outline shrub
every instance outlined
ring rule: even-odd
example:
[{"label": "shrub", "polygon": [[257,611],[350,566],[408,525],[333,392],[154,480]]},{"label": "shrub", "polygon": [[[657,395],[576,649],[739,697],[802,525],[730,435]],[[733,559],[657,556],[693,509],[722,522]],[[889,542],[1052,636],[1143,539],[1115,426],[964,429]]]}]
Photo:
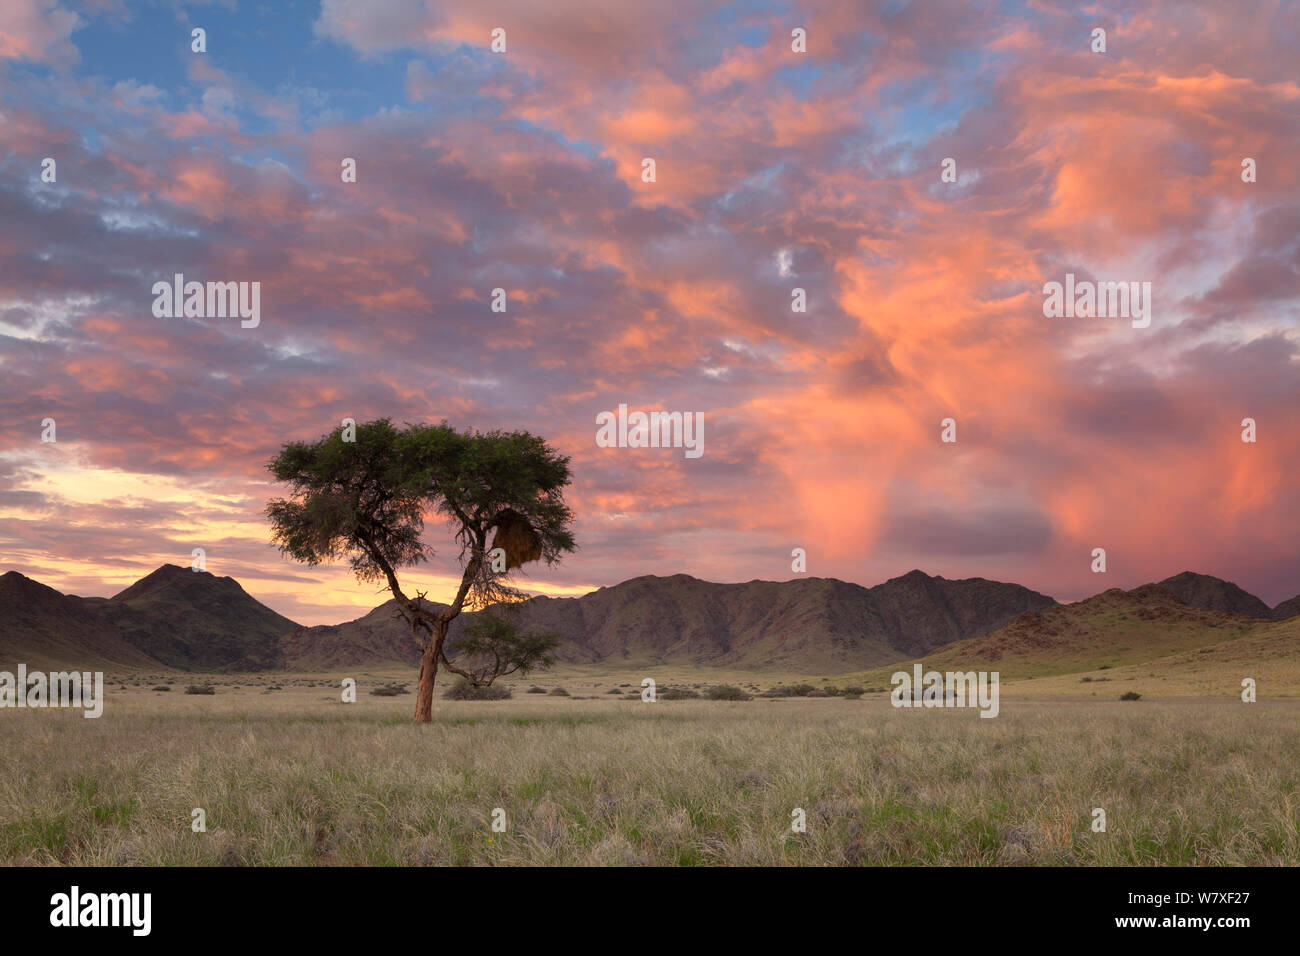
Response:
[{"label": "shrub", "polygon": [[823,698],[831,696],[824,690],[819,689],[813,689],[803,696],[811,698]]},{"label": "shrub", "polygon": [[534,694],[546,694],[547,690],[540,686],[534,685],[529,688],[525,693]]},{"label": "shrub", "polygon": [[866,691],[860,686],[853,685],[844,688],[841,692],[841,695],[847,698],[856,699],[860,698]]},{"label": "shrub", "polygon": [[153,691],[163,692],[167,692],[171,690],[171,685],[159,685],[152,688]]},{"label": "shrub", "polygon": [[712,700],[741,701],[747,701],[752,699],[751,695],[739,688],[731,685],[719,685],[708,688],[705,694],[706,698]]},{"label": "shrub", "polygon": [[370,694],[374,696],[389,697],[409,693],[404,684],[398,683],[381,685],[371,689]]},{"label": "shrub", "polygon": [[562,687],[557,687],[548,692],[550,696],[559,696],[570,697],[571,695],[567,690]]},{"label": "shrub", "polygon": [[657,692],[656,697],[664,700],[687,699],[699,698],[700,694],[696,691],[685,687],[665,687]]},{"label": "shrub", "polygon": [[1130,691],[1122,695],[1119,699],[1123,701],[1135,701],[1140,699],[1142,695],[1136,692]]},{"label": "shrub", "polygon": [[1084,677],[1080,678],[1080,682],[1085,683],[1092,682],[1093,678],[1089,676]]},{"label": "shrub", "polygon": [[512,692],[508,687],[491,685],[475,686],[462,677],[444,691],[443,698],[450,700],[497,700],[508,699],[512,697]]},{"label": "shrub", "polygon": [[622,691],[618,687],[615,687],[610,689],[605,693],[610,694],[622,694]]},{"label": "shrub", "polygon": [[188,685],[185,691],[186,694],[199,695],[215,695],[215,687],[204,685]]},{"label": "shrub", "polygon": [[791,696],[809,696],[815,688],[811,685],[807,684],[795,684],[788,689]]},{"label": "shrub", "polygon": [[456,645],[456,659],[447,665],[473,686],[491,686],[496,679],[511,674],[526,676],[532,670],[550,667],[555,663],[554,650],[562,639],[558,633],[520,633],[517,624],[518,606],[508,605],[477,613],[470,618]]}]

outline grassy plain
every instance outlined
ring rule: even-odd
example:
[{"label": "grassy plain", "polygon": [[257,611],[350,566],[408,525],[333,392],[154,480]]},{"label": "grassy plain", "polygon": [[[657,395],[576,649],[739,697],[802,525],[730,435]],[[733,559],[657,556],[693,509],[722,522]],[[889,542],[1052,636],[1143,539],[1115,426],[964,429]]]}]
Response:
[{"label": "grassy plain", "polygon": [[[533,680],[514,684],[515,699],[496,702],[437,701],[432,725],[411,726],[412,696],[372,697],[371,685],[414,675],[398,668],[360,673],[357,703],[341,703],[338,675],[172,675],[168,693],[149,689],[163,674],[113,681],[102,719],[88,720],[75,711],[0,711],[0,863],[117,865],[382,864],[766,865],[916,864],[1167,865],[1300,864],[1300,699],[1181,698],[1156,694],[1135,702],[1116,701],[1119,690],[1154,685],[1063,681],[1056,700],[1018,692],[1039,680],[1004,685],[1000,717],[985,720],[974,710],[894,710],[880,692],[856,701],[836,698],[639,701],[640,672],[569,671],[538,677],[541,686],[565,685],[572,698],[523,693]],[[709,672],[660,673],[664,683],[770,685],[799,677]],[[215,696],[185,695],[186,683],[217,683]],[[205,810],[207,833],[191,832],[192,809]],[[1089,828],[1097,807],[1106,810],[1106,833]],[[806,814],[807,832],[790,829],[796,807]],[[490,828],[495,808],[505,810],[505,832]]]}]

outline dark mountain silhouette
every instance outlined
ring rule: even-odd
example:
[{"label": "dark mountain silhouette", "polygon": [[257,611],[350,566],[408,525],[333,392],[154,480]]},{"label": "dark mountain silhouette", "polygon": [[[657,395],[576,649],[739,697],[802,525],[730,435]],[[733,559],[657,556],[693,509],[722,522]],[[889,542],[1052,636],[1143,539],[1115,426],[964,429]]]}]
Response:
[{"label": "dark mountain silhouette", "polygon": [[[399,617],[396,600],[389,600],[359,619],[338,625],[298,626],[280,638],[278,658],[283,668],[299,671],[321,671],[376,663],[395,662],[418,665],[421,652],[414,643],[408,624]],[[424,602],[432,607],[441,607],[433,602]]]},{"label": "dark mountain silhouette", "polygon": [[278,639],[297,625],[249,596],[234,579],[166,564],[101,605],[101,611],[129,643],[163,664],[185,670],[264,670],[278,665]]},{"label": "dark mountain silhouette", "polygon": [[79,668],[102,663],[139,667],[165,666],[185,670],[258,670],[277,666],[280,637],[298,625],[251,598],[235,580],[166,564],[110,599],[67,596],[12,571],[0,577],[0,659],[29,663],[56,663]]},{"label": "dark mountain silhouette", "polygon": [[925,658],[924,666],[938,670],[995,669],[1008,678],[1069,673],[1152,661],[1179,652],[1210,646],[1267,632],[1279,626],[1270,619],[1186,605],[1161,583],[1125,591],[1115,588],[1076,603],[1022,615],[989,635],[947,645]]},{"label": "dark mountain silhouette", "polygon": [[84,669],[101,669],[106,665],[133,667],[151,666],[155,663],[145,654],[125,641],[119,631],[98,613],[96,601],[62,594],[17,572],[11,571],[0,576],[0,669],[11,670],[19,661],[33,667],[63,665]]},{"label": "dark mountain silhouette", "polygon": [[1231,582],[1211,576],[1187,571],[1158,582],[1159,587],[1169,592],[1189,607],[1232,613],[1263,619],[1273,619],[1273,612],[1263,601]]},{"label": "dark mountain silhouette", "polygon": [[[987,633],[1025,610],[1055,606],[1052,599],[1017,585],[974,579],[951,581],[914,571],[871,589],[825,577],[782,582],[710,583],[685,575],[639,577],[574,598],[535,597],[519,607],[519,624],[524,630],[556,632],[564,637],[556,656],[569,663],[623,662],[727,665],[745,668],[780,667],[811,672],[846,667],[868,667],[909,658],[955,640]],[[396,617],[395,602],[389,602],[362,618],[342,625],[301,629],[285,639],[282,659],[294,669],[356,663],[355,649],[365,646],[388,660],[413,663],[419,659],[405,623]],[[455,619],[448,639],[453,647],[472,615]]]},{"label": "dark mountain silhouette", "polygon": [[[1097,658],[1110,650],[1121,658],[1182,644],[1190,647],[1258,619],[1295,616],[1300,597],[1272,610],[1230,582],[1189,572],[1127,592],[1114,589],[1065,607],[1022,586],[977,578],[950,580],[915,570],[871,588],[828,578],[717,584],[684,575],[639,577],[574,598],[533,597],[518,608],[523,629],[561,633],[559,659],[569,663],[713,665],[810,673],[868,669],[928,655],[976,652],[978,659]],[[136,669],[162,665],[183,670],[325,670],[386,663],[416,664],[419,654],[392,600],[352,622],[303,628],[256,601],[234,580],[167,564],[110,599],[66,596],[14,572],[0,576],[0,662],[107,664]],[[471,615],[457,617],[448,636],[453,649]]]},{"label": "dark mountain silhouette", "polygon": [[1273,610],[1272,615],[1274,620],[1281,621],[1287,620],[1300,614],[1300,595],[1279,603]]}]

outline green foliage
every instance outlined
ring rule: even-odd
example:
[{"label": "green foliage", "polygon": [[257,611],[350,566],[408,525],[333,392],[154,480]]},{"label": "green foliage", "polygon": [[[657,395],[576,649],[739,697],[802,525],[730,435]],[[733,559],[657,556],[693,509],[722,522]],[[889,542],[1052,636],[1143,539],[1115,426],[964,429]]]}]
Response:
[{"label": "green foliage", "polygon": [[664,700],[691,699],[696,699],[700,697],[699,693],[689,688],[683,687],[666,687],[657,691],[656,695],[657,699]]},{"label": "green foliage", "polygon": [[752,699],[751,695],[739,688],[732,685],[718,685],[706,689],[705,698],[712,700],[737,701],[747,701]]},{"label": "green foliage", "polygon": [[453,700],[500,700],[512,698],[512,692],[508,687],[484,686],[475,686],[462,677],[457,679],[443,694],[444,699]]},{"label": "green foliage", "polygon": [[573,517],[562,493],[570,481],[569,458],[553,451],[544,440],[525,432],[459,432],[447,424],[394,427],[388,418],[356,425],[354,442],[344,442],[342,426],[316,442],[289,442],[267,466],[276,480],[290,484],[292,497],[270,501],[266,509],[278,547],[294,559],[312,565],[347,557],[359,580],[390,582],[389,573],[427,560],[435,551],[421,540],[425,513],[439,514],[450,524],[479,607],[496,595],[491,585],[496,576],[482,571],[488,536],[506,512],[522,516],[540,539],[541,558],[551,565],[575,546],[569,527]]},{"label": "green foliage", "polygon": [[560,635],[553,633],[518,633],[515,607],[505,606],[477,613],[466,626],[464,634],[456,643],[456,659],[445,661],[448,668],[475,687],[489,686],[499,677],[514,673],[525,676],[533,670],[552,666],[555,661],[553,651],[561,641]]}]

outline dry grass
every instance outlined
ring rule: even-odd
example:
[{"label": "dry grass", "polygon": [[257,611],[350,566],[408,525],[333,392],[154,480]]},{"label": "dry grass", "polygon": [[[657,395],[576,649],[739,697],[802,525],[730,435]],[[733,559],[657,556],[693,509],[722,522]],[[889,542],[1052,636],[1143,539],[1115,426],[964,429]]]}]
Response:
[{"label": "dry grass", "polygon": [[[437,702],[432,726],[409,725],[412,697],[374,698],[361,689],[356,704],[343,705],[331,687],[290,685],[268,695],[255,680],[242,687],[220,686],[214,698],[117,690],[99,721],[59,711],[5,711],[0,764],[0,864],[739,864],[1295,864],[1299,863],[1300,702],[1155,701],[1121,702],[1004,700],[1001,717],[981,720],[975,711],[895,711],[885,699],[638,702],[517,695],[511,702]],[[1108,833],[1090,833],[1092,807],[1108,811]],[[496,806],[507,811],[507,832],[492,833],[489,820]],[[190,832],[191,809],[206,810],[208,833]],[[806,810],[808,833],[791,833],[791,811]]]}]

